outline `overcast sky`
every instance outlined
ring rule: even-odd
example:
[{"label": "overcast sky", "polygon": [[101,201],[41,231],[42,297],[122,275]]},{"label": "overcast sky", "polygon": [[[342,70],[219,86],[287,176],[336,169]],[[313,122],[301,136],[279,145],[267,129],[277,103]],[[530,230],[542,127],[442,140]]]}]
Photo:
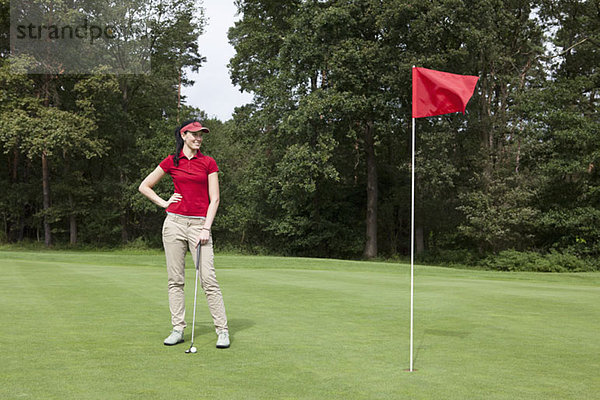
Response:
[{"label": "overcast sky", "polygon": [[253,97],[247,93],[241,93],[238,87],[234,87],[231,83],[227,66],[229,60],[235,53],[233,47],[228,43],[227,31],[239,17],[236,16],[236,8],[231,0],[203,0],[207,23],[204,34],[199,38],[199,46],[201,55],[205,56],[207,60],[202,66],[198,73],[189,73],[189,77],[195,81],[195,85],[182,88],[182,94],[187,96],[186,103],[204,110],[211,117],[216,117],[224,122],[231,118],[234,108],[250,102]]}]

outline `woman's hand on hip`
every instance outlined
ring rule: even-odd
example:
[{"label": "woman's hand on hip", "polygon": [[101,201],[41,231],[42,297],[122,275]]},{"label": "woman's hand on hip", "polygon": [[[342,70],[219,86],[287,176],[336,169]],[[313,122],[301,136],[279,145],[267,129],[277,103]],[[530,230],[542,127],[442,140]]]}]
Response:
[{"label": "woman's hand on hip", "polygon": [[171,204],[176,203],[182,200],[182,195],[178,193],[174,193],[165,204],[166,205],[162,208],[166,208],[170,206]]}]

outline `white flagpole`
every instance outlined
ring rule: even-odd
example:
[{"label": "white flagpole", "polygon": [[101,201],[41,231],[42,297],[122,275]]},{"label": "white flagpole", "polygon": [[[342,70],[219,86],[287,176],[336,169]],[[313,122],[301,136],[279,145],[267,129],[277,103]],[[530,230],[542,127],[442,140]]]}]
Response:
[{"label": "white flagpole", "polygon": [[415,196],[415,118],[412,118],[412,150],[411,173],[411,244],[410,248],[411,256],[411,277],[410,300],[410,366],[409,371],[413,372],[413,311],[414,289],[414,226],[415,214],[414,210]]},{"label": "white flagpole", "polygon": [[[410,306],[410,364],[409,371],[413,373],[413,334],[414,288],[414,233],[415,231],[414,226],[415,214],[414,210],[415,206],[415,138],[415,119],[413,116],[412,121],[412,135],[411,142],[412,146],[411,157],[411,241],[410,246],[411,268]],[[411,73],[414,77],[414,70],[415,66],[413,65]],[[414,101],[414,87],[413,90],[413,97],[412,101]],[[414,85],[414,78],[411,84]]]}]

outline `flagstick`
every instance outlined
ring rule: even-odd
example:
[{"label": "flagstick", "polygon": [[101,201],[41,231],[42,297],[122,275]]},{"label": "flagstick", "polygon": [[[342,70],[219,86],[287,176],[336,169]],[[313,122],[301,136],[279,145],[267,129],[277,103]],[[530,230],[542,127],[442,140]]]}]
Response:
[{"label": "flagstick", "polygon": [[412,150],[411,173],[411,251],[411,277],[410,300],[410,366],[409,371],[413,372],[413,309],[414,287],[414,222],[415,184],[415,118],[412,118]]},{"label": "flagstick", "polygon": [[[411,242],[410,246],[411,260],[410,318],[410,372],[413,372],[413,325],[414,295],[414,276],[415,208],[415,116],[420,117],[439,115],[452,112],[465,111],[466,104],[472,96],[478,77],[452,74],[422,68],[418,69],[413,65],[411,73],[412,77],[412,146],[411,173]],[[429,76],[430,82],[425,84],[418,78],[421,73]],[[418,98],[419,86],[428,93],[426,98]],[[433,95],[435,102],[430,101]],[[438,105],[444,103],[444,108]],[[420,109],[419,105],[424,108]]]}]

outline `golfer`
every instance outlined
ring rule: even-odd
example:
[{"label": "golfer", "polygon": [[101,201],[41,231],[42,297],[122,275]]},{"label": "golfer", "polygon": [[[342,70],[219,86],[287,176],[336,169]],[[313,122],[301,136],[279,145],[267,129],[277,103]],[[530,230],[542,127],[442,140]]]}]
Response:
[{"label": "golfer", "polygon": [[[166,217],[161,231],[166,258],[168,281],[168,295],[173,329],[171,333],[164,341],[164,345],[173,345],[183,342],[183,333],[186,326],[184,290],[185,278],[184,262],[187,249],[189,249],[196,262],[196,246],[201,246],[201,284],[206,296],[217,334],[217,348],[228,348],[230,344],[226,314],[222,294],[215,274],[211,227],[215,217],[219,203],[218,167],[214,159],[199,152],[203,139],[203,135],[209,133],[209,129],[196,120],[191,120],[185,122],[175,130],[176,150],[174,154],[167,157],[140,184],[139,191],[157,205],[166,209]],[[155,193],[153,187],[168,173],[172,178],[174,185],[174,194],[166,201]]]}]

